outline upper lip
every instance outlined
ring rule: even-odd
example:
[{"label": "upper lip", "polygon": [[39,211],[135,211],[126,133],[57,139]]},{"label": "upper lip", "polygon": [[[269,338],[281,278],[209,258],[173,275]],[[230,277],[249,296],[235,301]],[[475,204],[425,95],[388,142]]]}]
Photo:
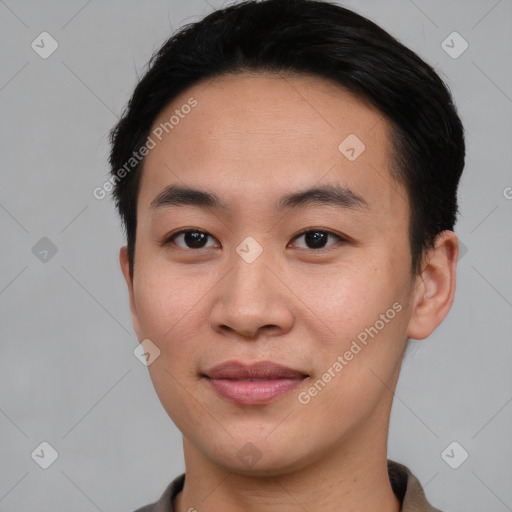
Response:
[{"label": "upper lip", "polygon": [[308,376],[304,372],[269,361],[263,361],[247,364],[237,361],[226,361],[211,368],[203,374],[212,379],[249,379],[253,378],[258,379],[297,378],[302,378]]}]

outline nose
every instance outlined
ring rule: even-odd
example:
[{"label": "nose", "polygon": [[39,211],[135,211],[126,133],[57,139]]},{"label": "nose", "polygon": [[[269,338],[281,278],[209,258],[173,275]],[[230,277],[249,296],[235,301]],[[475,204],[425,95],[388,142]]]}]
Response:
[{"label": "nose", "polygon": [[233,250],[232,263],[231,269],[216,289],[214,304],[210,314],[210,325],[215,331],[224,335],[254,339],[264,335],[277,335],[286,333],[292,328],[294,316],[292,306],[293,294],[282,278],[282,273],[273,259],[267,256],[265,249],[258,258],[250,263],[246,261]]}]

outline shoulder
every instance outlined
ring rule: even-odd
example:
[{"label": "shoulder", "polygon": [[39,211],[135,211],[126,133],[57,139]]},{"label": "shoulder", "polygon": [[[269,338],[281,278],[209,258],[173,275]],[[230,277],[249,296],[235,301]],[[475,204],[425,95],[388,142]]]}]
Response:
[{"label": "shoulder", "polygon": [[401,512],[442,512],[438,509],[433,507],[427,500],[422,487],[419,481],[406,466],[392,461],[388,461],[388,472],[390,481],[394,492],[397,497],[402,503]]},{"label": "shoulder", "polygon": [[167,487],[157,502],[139,508],[134,512],[174,512],[174,500],[177,495],[183,488],[185,477],[185,472],[183,474],[175,478]]}]

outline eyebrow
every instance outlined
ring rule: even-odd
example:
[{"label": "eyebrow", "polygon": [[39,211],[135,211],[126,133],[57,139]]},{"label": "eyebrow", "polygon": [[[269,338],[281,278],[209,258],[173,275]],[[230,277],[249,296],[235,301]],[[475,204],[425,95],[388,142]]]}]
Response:
[{"label": "eyebrow", "polygon": [[[278,199],[274,206],[277,212],[287,209],[316,205],[325,205],[345,209],[369,209],[368,203],[364,198],[346,187],[331,184],[321,185],[288,194]],[[169,185],[153,199],[150,205],[150,210],[178,206],[194,206],[222,211],[229,211],[229,206],[214,193],[190,187],[177,185]]]}]

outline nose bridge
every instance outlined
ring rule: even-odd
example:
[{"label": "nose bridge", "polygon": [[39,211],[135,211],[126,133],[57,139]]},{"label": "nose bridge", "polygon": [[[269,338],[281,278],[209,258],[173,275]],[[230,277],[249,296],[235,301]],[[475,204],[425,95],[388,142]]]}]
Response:
[{"label": "nose bridge", "polygon": [[261,314],[264,309],[269,306],[274,286],[271,281],[275,278],[270,271],[268,267],[272,265],[272,259],[268,248],[264,249],[262,245],[255,241],[252,237],[249,237],[240,243],[232,257],[232,269],[230,281],[228,285],[228,300],[235,302],[234,306],[238,308],[240,312],[246,311],[246,314],[252,311]]},{"label": "nose bridge", "polygon": [[262,253],[253,259],[252,248],[245,255],[250,259],[247,259],[237,251],[237,255],[233,257],[233,271],[234,289],[230,292],[240,295],[241,299],[253,296],[255,300],[260,296],[268,295],[270,283],[268,282],[270,273],[268,266],[272,264],[267,255]]}]

